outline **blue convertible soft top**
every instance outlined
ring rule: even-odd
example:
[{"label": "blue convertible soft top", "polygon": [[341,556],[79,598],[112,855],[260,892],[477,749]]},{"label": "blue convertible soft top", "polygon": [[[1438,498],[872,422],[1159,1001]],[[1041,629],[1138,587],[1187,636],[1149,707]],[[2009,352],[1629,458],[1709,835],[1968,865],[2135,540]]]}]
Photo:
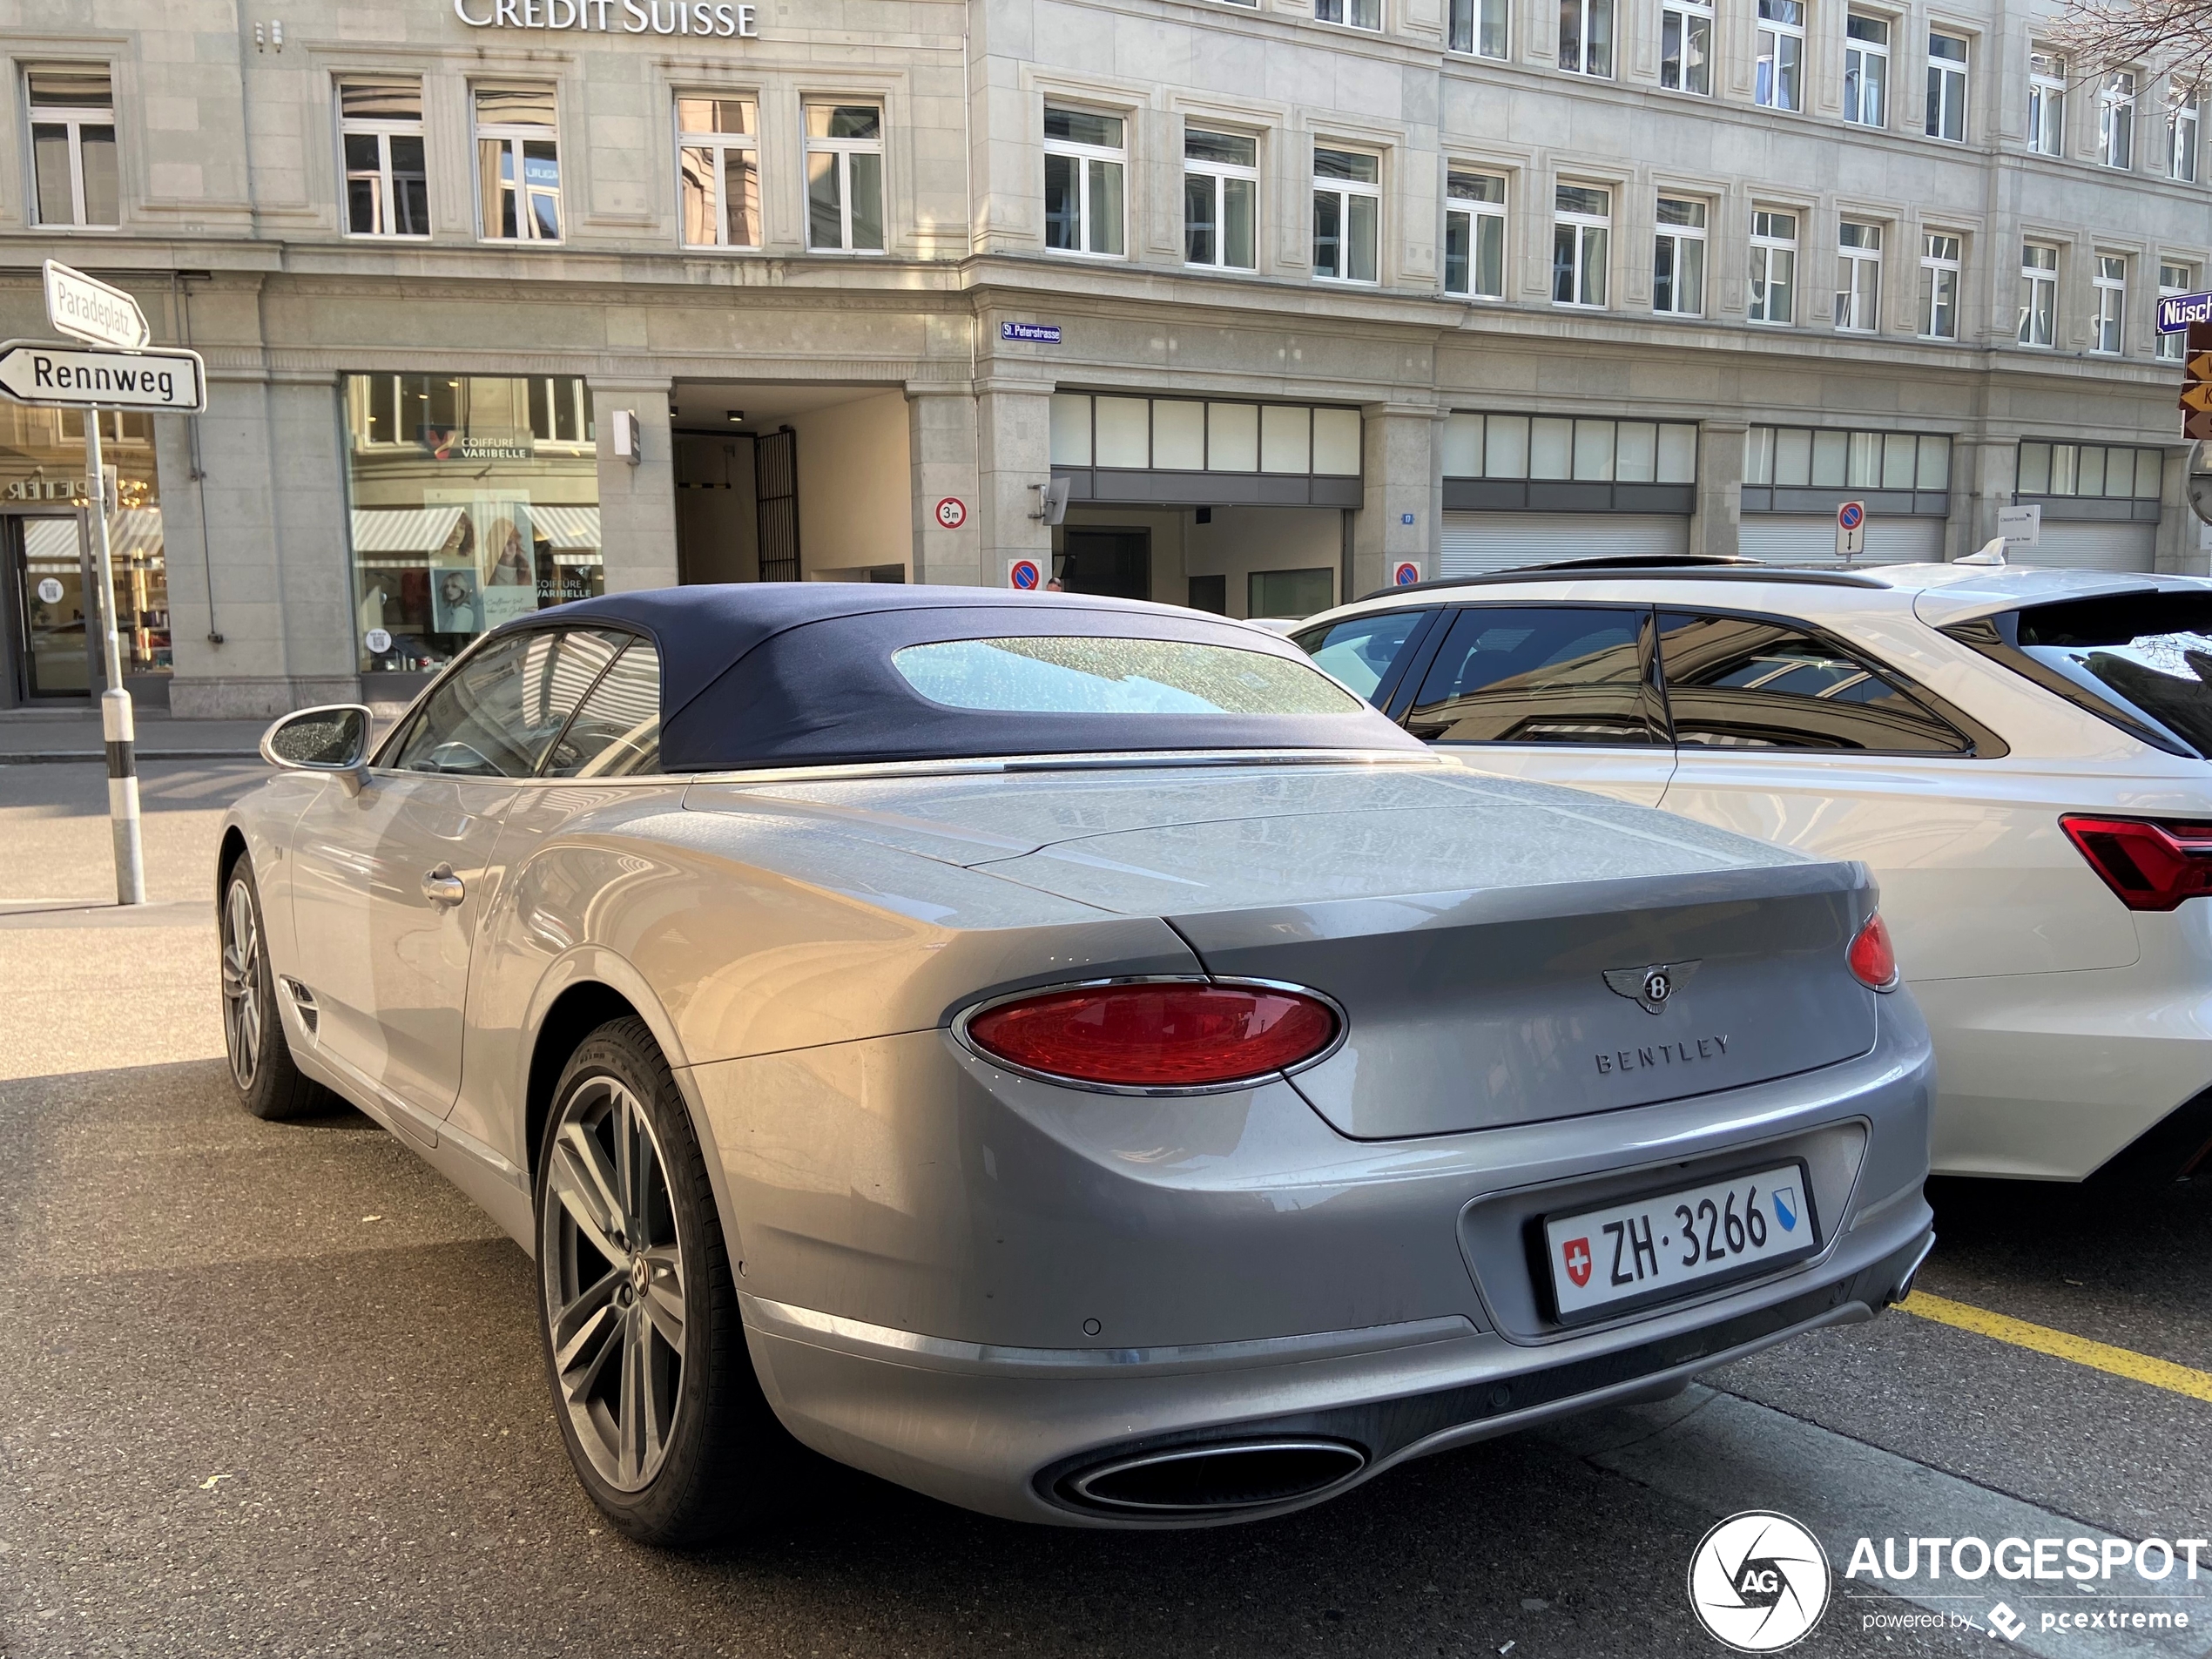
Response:
[{"label": "blue convertible soft top", "polygon": [[1304,653],[1279,637],[1199,612],[1128,600],[933,586],[795,583],[695,586],[605,596],[543,610],[513,627],[606,621],[646,633],[659,651],[662,683],[661,765],[668,772],[988,756],[1252,748],[1421,749],[1422,745],[1363,702],[1338,712],[1092,712],[952,706],[924,696],[891,659],[900,649],[942,642],[1055,637],[1188,642],[1281,658],[1318,675]]}]

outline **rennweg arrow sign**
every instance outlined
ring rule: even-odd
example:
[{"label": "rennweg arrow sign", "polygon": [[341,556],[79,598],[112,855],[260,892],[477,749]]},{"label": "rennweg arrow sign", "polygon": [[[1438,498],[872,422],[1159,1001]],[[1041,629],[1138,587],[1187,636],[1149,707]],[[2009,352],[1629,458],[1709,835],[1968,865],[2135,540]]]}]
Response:
[{"label": "rennweg arrow sign", "polygon": [[166,413],[199,413],[206,405],[204,367],[198,353],[168,347],[133,352],[58,346],[17,341],[0,346],[0,392],[20,402],[51,407],[91,407]]}]

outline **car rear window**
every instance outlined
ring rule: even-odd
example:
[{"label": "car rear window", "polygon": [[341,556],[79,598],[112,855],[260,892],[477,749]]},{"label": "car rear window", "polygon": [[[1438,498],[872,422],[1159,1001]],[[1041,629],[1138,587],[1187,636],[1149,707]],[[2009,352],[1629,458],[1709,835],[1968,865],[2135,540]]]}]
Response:
[{"label": "car rear window", "polygon": [[2031,607],[1948,631],[2117,726],[2163,748],[2187,747],[2199,756],[2212,755],[2212,594],[2145,591]]},{"label": "car rear window", "polygon": [[956,709],[1035,713],[1313,715],[1363,712],[1367,705],[1300,659],[1187,641],[1085,636],[1031,636],[951,641],[909,645],[892,653],[892,665],[917,692],[934,702]]}]

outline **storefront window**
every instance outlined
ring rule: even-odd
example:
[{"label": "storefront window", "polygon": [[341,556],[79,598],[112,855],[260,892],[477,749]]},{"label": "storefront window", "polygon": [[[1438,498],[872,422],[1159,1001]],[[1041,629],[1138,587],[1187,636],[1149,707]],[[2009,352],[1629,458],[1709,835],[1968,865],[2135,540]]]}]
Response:
[{"label": "storefront window", "polygon": [[[7,602],[48,657],[41,690],[74,691],[88,688],[87,671],[64,664],[69,633],[81,639],[84,556],[79,514],[93,497],[85,480],[84,416],[79,413],[0,405],[0,512],[24,516],[17,569],[4,572]],[[167,674],[172,664],[162,520],[150,415],[110,412],[100,416],[104,462],[118,474],[118,507],[108,520],[121,644],[127,674]]]},{"label": "storefront window", "polygon": [[424,671],[442,666],[486,630],[541,608],[603,593],[596,449],[586,387],[577,376],[502,378],[383,374],[346,377],[350,522],[361,671]]}]

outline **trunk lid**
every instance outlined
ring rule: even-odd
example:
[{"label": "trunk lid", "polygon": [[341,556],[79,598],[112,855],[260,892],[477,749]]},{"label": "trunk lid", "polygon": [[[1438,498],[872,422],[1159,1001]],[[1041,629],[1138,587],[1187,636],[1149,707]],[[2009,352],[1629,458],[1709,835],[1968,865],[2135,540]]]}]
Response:
[{"label": "trunk lid", "polygon": [[[1865,1054],[1876,1040],[1874,996],[1849,974],[1844,951],[1874,900],[1863,866],[1825,861],[1641,806],[1438,765],[1231,768],[1199,775],[1062,773],[809,786],[804,803],[779,787],[783,809],[837,819],[837,833],[892,843],[1110,913],[1166,918],[1213,974],[1310,987],[1339,1002],[1349,1020],[1344,1047],[1292,1080],[1325,1119],[1350,1137],[1379,1139],[1463,1131],[1637,1106],[1804,1072]],[[1663,997],[1646,983],[1652,969],[1669,970]]]}]

